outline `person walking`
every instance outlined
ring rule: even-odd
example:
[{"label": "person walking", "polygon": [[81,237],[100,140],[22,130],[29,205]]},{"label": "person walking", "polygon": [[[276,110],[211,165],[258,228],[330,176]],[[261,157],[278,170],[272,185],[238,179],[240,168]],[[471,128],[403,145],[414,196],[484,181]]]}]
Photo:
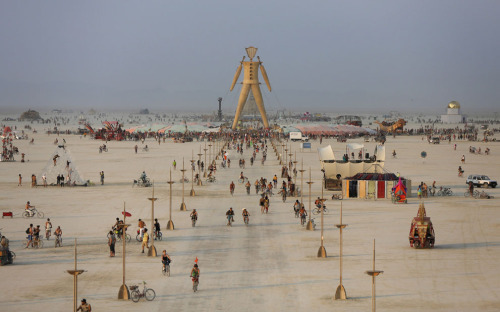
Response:
[{"label": "person walking", "polygon": [[115,235],[113,231],[111,231],[109,232],[108,245],[110,249],[110,257],[114,257],[115,255],[115,247],[116,239]]},{"label": "person walking", "polygon": [[149,238],[149,234],[147,233],[147,229],[144,229],[143,235],[142,246],[142,253],[144,253],[144,247],[148,247],[146,248],[149,249],[149,244],[148,246]]},{"label": "person walking", "polygon": [[22,176],[23,175],[19,174],[19,178],[17,179],[19,179],[18,186],[22,186]]},{"label": "person walking", "polygon": [[100,173],[100,177],[101,185],[104,185],[104,171],[101,171]]},{"label": "person walking", "polygon": [[173,163],[173,167],[175,171],[176,169],[176,161],[174,160]]}]

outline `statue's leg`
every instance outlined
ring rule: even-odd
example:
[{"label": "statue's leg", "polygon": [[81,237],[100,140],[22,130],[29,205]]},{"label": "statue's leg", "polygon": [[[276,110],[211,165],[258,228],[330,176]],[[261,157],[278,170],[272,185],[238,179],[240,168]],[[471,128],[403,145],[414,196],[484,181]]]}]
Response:
[{"label": "statue's leg", "polygon": [[268,122],[266,113],[261,92],[260,90],[260,86],[257,84],[253,84],[252,87],[252,92],[254,96],[256,103],[261,115],[264,127],[269,129],[269,124]]},{"label": "statue's leg", "polygon": [[242,110],[246,102],[250,89],[250,85],[248,84],[243,84],[241,90],[237,108],[235,116],[232,127],[233,131],[236,127]]}]

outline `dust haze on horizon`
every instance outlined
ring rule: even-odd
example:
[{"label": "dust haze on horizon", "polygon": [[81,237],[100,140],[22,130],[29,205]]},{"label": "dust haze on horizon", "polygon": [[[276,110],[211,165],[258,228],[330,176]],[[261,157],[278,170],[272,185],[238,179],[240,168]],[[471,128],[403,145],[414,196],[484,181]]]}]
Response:
[{"label": "dust haze on horizon", "polygon": [[449,100],[459,101],[465,114],[493,113],[500,110],[500,43],[497,39],[499,31],[500,1],[421,1],[415,2],[393,1],[260,1],[246,2],[214,0],[209,2],[193,1],[116,1],[5,1],[0,4],[0,39],[1,44],[0,73],[0,113],[30,109],[45,111],[55,109],[85,111],[92,108],[98,111],[137,111],[144,107],[153,112],[184,111],[211,112],[218,108],[217,97],[223,97],[223,111],[235,111],[240,89],[228,91],[235,72],[247,46],[256,46],[267,71],[273,91],[262,88],[266,109],[271,112],[277,110],[323,112],[382,113],[392,111],[432,114],[442,114]]}]

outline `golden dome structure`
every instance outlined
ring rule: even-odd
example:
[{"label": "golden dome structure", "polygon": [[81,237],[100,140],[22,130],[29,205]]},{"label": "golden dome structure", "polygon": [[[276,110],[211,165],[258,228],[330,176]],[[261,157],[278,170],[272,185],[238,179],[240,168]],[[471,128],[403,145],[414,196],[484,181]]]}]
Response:
[{"label": "golden dome structure", "polygon": [[460,108],[460,103],[457,101],[452,101],[448,104],[447,108],[458,109]]}]

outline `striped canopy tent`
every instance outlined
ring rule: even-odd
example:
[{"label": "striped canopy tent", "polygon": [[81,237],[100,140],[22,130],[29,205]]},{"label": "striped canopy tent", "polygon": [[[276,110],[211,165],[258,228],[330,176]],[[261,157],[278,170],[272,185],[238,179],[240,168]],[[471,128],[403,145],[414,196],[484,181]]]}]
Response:
[{"label": "striped canopy tent", "polygon": [[158,133],[162,134],[166,132],[168,132],[168,131],[172,126],[170,125],[168,126],[164,126],[162,129],[158,130]]},{"label": "striped canopy tent", "polygon": [[144,126],[142,125],[140,126],[136,126],[125,130],[126,132],[131,133],[135,133],[137,129],[141,128],[142,127]]}]

